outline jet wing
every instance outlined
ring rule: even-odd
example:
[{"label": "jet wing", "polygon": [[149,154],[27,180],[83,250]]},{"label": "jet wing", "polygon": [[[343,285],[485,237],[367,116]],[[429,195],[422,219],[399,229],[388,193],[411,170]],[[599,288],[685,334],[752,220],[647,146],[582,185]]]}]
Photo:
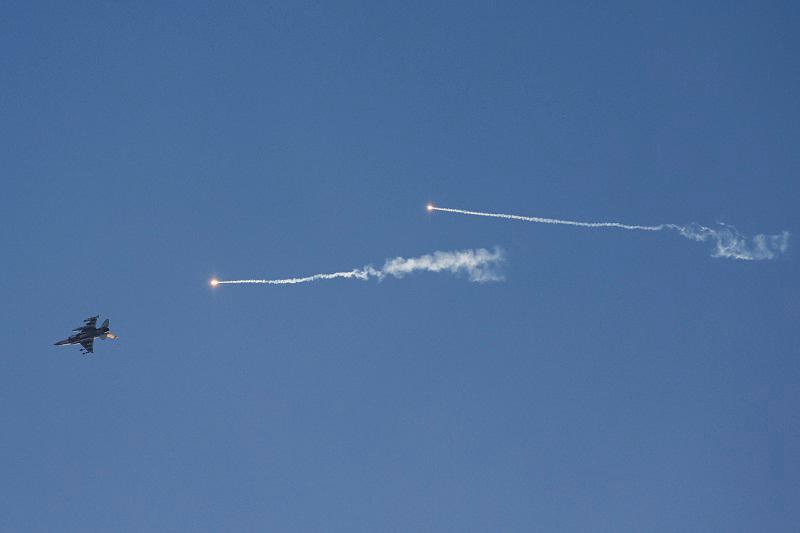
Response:
[{"label": "jet wing", "polygon": [[99,316],[94,316],[88,318],[84,320],[84,324],[85,324],[83,328],[84,329],[88,327],[95,328],[98,317]]},{"label": "jet wing", "polygon": [[80,343],[84,350],[88,353],[93,353],[93,338],[92,338],[81,341]]}]

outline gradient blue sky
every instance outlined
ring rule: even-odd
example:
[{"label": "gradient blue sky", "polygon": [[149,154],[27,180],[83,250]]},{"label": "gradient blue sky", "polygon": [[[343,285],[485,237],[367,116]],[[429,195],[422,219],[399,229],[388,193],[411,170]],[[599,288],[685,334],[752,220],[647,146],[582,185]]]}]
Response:
[{"label": "gradient blue sky", "polygon": [[[2,180],[0,310],[0,531],[795,531],[800,519],[800,292],[795,241],[778,261],[746,262],[710,258],[711,246],[670,235],[588,230],[425,213],[425,203],[523,214],[644,224],[729,221],[745,233],[799,232],[800,105],[799,10],[796,2],[630,2],[606,3],[470,2],[236,2],[13,2],[4,4],[0,21],[0,156]],[[477,284],[444,273],[377,282],[335,281],[297,287],[207,287],[209,277],[283,277],[349,269],[400,255],[498,245],[506,249],[505,283]],[[93,358],[51,344],[95,312],[108,317],[120,340],[99,342]]]}]

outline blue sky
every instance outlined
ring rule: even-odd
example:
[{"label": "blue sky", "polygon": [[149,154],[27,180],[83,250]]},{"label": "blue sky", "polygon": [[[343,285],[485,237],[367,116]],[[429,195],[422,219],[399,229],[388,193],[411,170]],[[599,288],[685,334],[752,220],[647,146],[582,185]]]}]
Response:
[{"label": "blue sky", "polygon": [[[0,229],[3,253],[0,382],[0,530],[403,531],[793,531],[800,519],[800,332],[800,290],[795,243],[777,260],[754,262],[714,259],[711,246],[667,233],[592,231],[425,212],[425,203],[526,215],[639,224],[728,222],[746,234],[800,232],[798,7],[790,2],[575,3],[491,2],[83,3],[12,3],[0,18],[0,155],[3,190]],[[498,245],[506,251],[505,282],[478,284],[456,275],[423,273],[381,281],[340,280],[287,287],[208,287],[208,278],[277,278],[346,270],[394,257]],[[110,319],[119,341],[98,341],[94,358],[51,344],[96,312]]]}]

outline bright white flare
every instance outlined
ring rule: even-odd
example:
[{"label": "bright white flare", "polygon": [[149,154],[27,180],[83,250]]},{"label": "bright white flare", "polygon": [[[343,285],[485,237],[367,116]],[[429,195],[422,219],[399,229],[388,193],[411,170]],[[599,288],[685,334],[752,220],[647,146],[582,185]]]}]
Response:
[{"label": "bright white flare", "polygon": [[695,223],[685,225],[669,224],[662,224],[650,226],[625,224],[617,222],[584,222],[549,218],[471,211],[459,209],[438,207],[428,204],[428,210],[468,215],[515,220],[538,223],[574,226],[588,228],[613,228],[654,232],[673,229],[686,238],[702,242],[713,239],[716,245],[712,257],[730,258],[742,260],[759,260],[772,259],[786,251],[790,234],[786,231],[776,235],[757,234],[750,242],[739,234],[735,227],[721,223],[718,229],[709,228]]},{"label": "bright white flare", "polygon": [[445,271],[455,274],[466,274],[470,281],[481,282],[499,281],[503,278],[497,271],[497,267],[504,259],[504,252],[497,247],[492,251],[484,249],[454,251],[452,252],[439,251],[413,258],[397,257],[386,261],[381,269],[376,269],[370,265],[348,271],[318,274],[303,277],[275,279],[212,280],[212,285],[237,284],[253,284],[284,285],[304,283],[321,280],[329,280],[337,278],[367,280],[374,277],[381,280],[388,276],[399,278],[416,271],[440,272]]}]

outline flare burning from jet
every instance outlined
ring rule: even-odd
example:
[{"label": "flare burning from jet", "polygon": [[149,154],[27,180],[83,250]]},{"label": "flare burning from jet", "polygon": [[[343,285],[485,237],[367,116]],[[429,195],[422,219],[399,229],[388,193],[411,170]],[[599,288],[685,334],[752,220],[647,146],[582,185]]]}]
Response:
[{"label": "flare burning from jet", "polygon": [[219,280],[215,278],[210,281],[210,286],[243,284],[288,285],[306,283],[320,280],[349,279],[367,280],[371,278],[382,280],[388,276],[400,278],[417,271],[440,272],[444,271],[456,274],[465,274],[470,281],[482,283],[502,280],[502,276],[497,272],[498,265],[504,261],[504,252],[496,247],[491,251],[483,248],[472,250],[450,251],[439,251],[413,258],[398,257],[386,260],[383,266],[379,269],[369,265],[348,271],[316,274],[308,276],[279,279],[259,279]]},{"label": "flare burning from jet", "polygon": [[687,239],[701,242],[712,241],[716,244],[712,257],[729,258],[741,260],[763,260],[772,259],[785,252],[788,248],[789,232],[785,231],[776,235],[759,234],[749,240],[738,233],[734,226],[720,223],[718,228],[709,228],[696,223],[681,225],[676,224],[642,225],[633,225],[616,222],[586,222],[529,216],[472,211],[460,209],[439,207],[429,203],[426,207],[429,213],[435,211],[467,215],[496,218],[546,224],[564,225],[595,229],[612,228],[635,231],[645,231],[656,232],[668,230],[675,231]]}]

